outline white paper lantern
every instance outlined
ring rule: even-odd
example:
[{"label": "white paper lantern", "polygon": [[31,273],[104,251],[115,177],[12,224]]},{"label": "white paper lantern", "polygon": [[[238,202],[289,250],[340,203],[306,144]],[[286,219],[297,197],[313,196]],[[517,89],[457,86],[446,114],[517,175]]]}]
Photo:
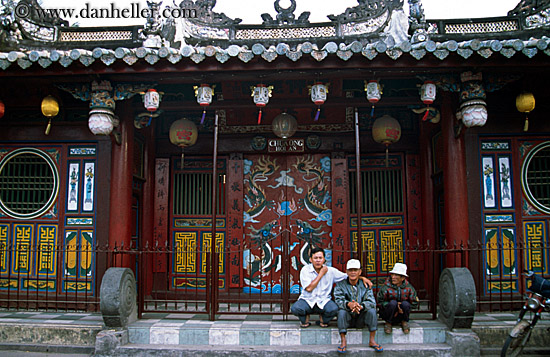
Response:
[{"label": "white paper lantern", "polygon": [[374,104],[378,102],[381,98],[382,93],[380,85],[377,80],[369,80],[365,88],[367,100],[371,103]]},{"label": "white paper lantern", "polygon": [[255,88],[254,86],[253,95],[253,100],[257,107],[264,107],[267,105],[269,101],[270,93],[269,89],[266,85],[262,84],[258,84]]},{"label": "white paper lantern", "polygon": [[327,87],[325,84],[320,83],[316,82],[311,88],[311,100],[317,105],[322,105],[326,101],[328,92]]},{"label": "white paper lantern", "polygon": [[158,109],[160,102],[160,96],[158,92],[154,89],[149,89],[144,95],[144,107],[145,107],[147,111],[152,112],[156,111]]},{"label": "white paper lantern", "polygon": [[200,106],[208,106],[211,104],[213,95],[213,89],[207,84],[202,84],[198,87],[196,87],[196,95],[197,101]]},{"label": "white paper lantern", "polygon": [[262,108],[266,106],[269,101],[269,97],[271,97],[273,86],[267,86],[264,84],[259,84],[252,88],[252,94],[253,100],[256,106],[260,108],[258,118],[258,124],[262,123],[261,122],[262,114]]},{"label": "white paper lantern", "polygon": [[421,87],[420,94],[421,100],[424,104],[429,105],[433,103],[436,97],[436,86],[433,82],[429,81],[426,81]]}]

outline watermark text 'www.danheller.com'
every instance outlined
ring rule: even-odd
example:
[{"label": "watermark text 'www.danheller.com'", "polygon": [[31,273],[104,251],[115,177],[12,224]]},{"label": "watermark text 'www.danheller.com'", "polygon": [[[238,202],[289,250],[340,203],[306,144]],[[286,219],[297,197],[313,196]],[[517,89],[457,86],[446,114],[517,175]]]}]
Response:
[{"label": "watermark text 'www.danheller.com'", "polygon": [[98,8],[92,7],[90,3],[85,3],[83,8],[78,9],[72,8],[47,8],[33,7],[32,5],[24,3],[19,3],[15,8],[15,15],[20,18],[28,18],[34,10],[35,14],[40,18],[50,18],[55,17],[68,19],[70,18],[79,19],[126,19],[155,17],[160,16],[164,18],[197,18],[197,12],[195,9],[175,8],[152,9],[143,6],[139,3],[132,3],[128,6],[123,8],[119,7],[114,3],[110,3],[110,6]]}]

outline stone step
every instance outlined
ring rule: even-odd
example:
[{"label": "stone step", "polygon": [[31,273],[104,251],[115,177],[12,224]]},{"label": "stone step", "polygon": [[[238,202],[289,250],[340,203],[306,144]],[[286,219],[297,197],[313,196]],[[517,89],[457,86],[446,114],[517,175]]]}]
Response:
[{"label": "stone step", "polygon": [[14,356],[22,356],[26,354],[31,355],[36,354],[69,355],[72,357],[81,357],[94,355],[95,346],[87,346],[67,344],[60,345],[58,344],[54,345],[45,343],[41,344],[29,343],[12,343],[0,342],[0,355],[4,357],[13,355]]},{"label": "stone step", "polygon": [[[238,323],[225,321],[190,321],[170,322],[166,320],[153,322],[138,321],[128,327],[128,338],[130,344],[176,345],[259,346],[337,345],[340,341],[340,336],[336,327],[323,328],[313,325],[308,328],[300,328],[295,321],[247,321]],[[400,327],[394,327],[392,334],[385,334],[383,330],[383,324],[379,323],[376,335],[376,341],[381,344],[441,344],[446,342],[446,326],[436,321],[422,321],[422,325],[417,321],[410,321],[411,330],[409,334],[404,334]],[[360,329],[350,328],[347,334],[348,344],[367,344],[369,340],[369,333],[367,329]]]},{"label": "stone step", "polygon": [[[229,356],[233,357],[248,356],[276,357],[293,356],[307,357],[312,356],[334,356],[339,355],[337,352],[337,344],[326,345],[290,346],[230,346],[212,345],[208,346],[200,345],[151,345],[130,344],[118,347],[116,350],[116,356],[157,356],[161,357],[184,356],[199,356],[203,357],[216,356]],[[451,347],[445,344],[397,344],[383,345],[384,353],[377,353],[373,349],[363,345],[349,344],[347,356],[365,356],[386,355],[400,357],[409,357],[413,354],[415,357],[448,356],[452,356],[452,352]]]},{"label": "stone step", "polygon": [[[484,321],[484,324],[474,324],[472,327],[472,331],[476,333],[480,339],[480,345],[482,349],[487,348],[501,348],[517,321],[509,320],[511,321],[500,322],[493,324],[488,321]],[[550,345],[550,320],[544,320],[540,319],[533,330],[528,345],[530,347],[546,347]],[[546,348],[550,351],[550,347]]]},{"label": "stone step", "polygon": [[2,345],[22,345],[51,346],[50,349],[61,348],[66,345],[81,347],[85,349],[94,348],[97,334],[102,330],[102,326],[81,326],[83,325],[74,326],[67,324],[49,324],[42,321],[33,322],[28,320],[23,323],[19,322],[15,320],[9,323],[4,322],[0,324],[0,340]]}]

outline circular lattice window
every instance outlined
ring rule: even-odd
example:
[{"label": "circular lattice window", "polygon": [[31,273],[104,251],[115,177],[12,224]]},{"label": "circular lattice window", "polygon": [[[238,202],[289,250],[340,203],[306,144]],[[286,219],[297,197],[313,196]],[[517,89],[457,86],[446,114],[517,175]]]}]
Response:
[{"label": "circular lattice window", "polygon": [[59,175],[55,163],[50,156],[42,151],[31,148],[21,148],[13,151],[6,155],[0,162],[0,207],[4,213],[14,218],[21,219],[31,219],[41,216],[51,208],[57,197],[59,189]]},{"label": "circular lattice window", "polygon": [[550,214],[550,142],[546,142],[536,146],[530,151],[525,160],[522,167],[522,188],[529,202],[537,209],[545,213]]}]

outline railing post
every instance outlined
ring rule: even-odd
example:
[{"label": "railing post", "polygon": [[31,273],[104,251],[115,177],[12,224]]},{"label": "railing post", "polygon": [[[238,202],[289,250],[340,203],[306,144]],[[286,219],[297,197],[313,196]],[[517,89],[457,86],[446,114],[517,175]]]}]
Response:
[{"label": "railing post", "polygon": [[210,250],[211,254],[210,258],[212,271],[211,280],[207,280],[207,286],[209,282],[212,288],[211,293],[211,302],[209,319],[214,322],[218,304],[219,274],[219,268],[218,270],[219,260],[218,253],[216,247],[216,236],[217,202],[217,192],[219,188],[219,184],[217,174],[218,125],[218,115],[216,112],[214,123],[214,136],[213,153],[212,176],[212,204],[211,202],[212,216],[211,239]]},{"label": "railing post", "polygon": [[[355,108],[355,128],[356,170],[356,196],[357,230],[357,255],[360,260],[364,265],[366,260],[363,256],[362,245],[362,193],[361,188],[362,188],[360,164],[360,132],[358,114],[358,110],[359,109]],[[352,258],[353,256],[353,250],[352,252]]]}]

